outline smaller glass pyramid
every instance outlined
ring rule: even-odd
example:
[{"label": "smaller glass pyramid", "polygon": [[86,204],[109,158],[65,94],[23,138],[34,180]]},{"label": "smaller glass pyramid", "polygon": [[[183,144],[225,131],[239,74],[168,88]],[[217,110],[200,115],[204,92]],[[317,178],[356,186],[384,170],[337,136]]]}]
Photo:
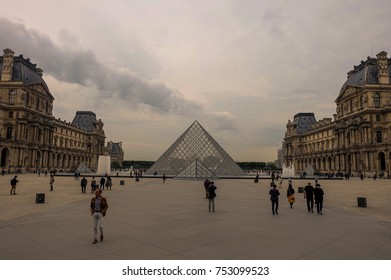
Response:
[{"label": "smaller glass pyramid", "polygon": [[203,178],[208,177],[212,178],[220,176],[242,176],[246,174],[242,170],[236,163],[210,135],[196,120],[171,146],[155,163],[146,173],[152,175],[155,171],[159,174],[163,174],[186,178]]}]

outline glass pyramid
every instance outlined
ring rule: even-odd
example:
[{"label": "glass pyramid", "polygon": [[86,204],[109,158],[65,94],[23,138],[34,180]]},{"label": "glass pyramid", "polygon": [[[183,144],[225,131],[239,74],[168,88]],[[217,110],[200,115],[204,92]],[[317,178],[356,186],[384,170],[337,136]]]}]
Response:
[{"label": "glass pyramid", "polygon": [[190,178],[207,177],[212,178],[222,176],[242,176],[246,174],[242,170],[236,163],[210,135],[196,120],[171,146],[154,164],[146,173],[152,175],[155,171],[159,174],[163,174],[175,176],[183,178]]}]

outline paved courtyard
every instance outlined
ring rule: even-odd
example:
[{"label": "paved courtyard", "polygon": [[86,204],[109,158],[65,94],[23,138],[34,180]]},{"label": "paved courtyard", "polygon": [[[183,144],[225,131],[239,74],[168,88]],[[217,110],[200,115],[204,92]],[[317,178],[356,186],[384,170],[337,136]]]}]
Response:
[{"label": "paved courtyard", "polygon": [[[303,194],[297,193],[298,187],[314,180],[293,180],[297,200],[291,210],[286,198],[286,179],[281,190],[279,215],[272,216],[268,193],[271,180],[262,180],[257,184],[248,179],[217,180],[216,213],[208,212],[202,181],[191,181],[167,179],[165,185],[159,178],[143,178],[137,183],[134,178],[114,178],[113,190],[104,192],[109,204],[108,215],[104,218],[105,240],[92,245],[92,220],[89,210],[90,193],[81,194],[80,181],[76,181],[71,177],[56,177],[54,191],[49,193],[49,177],[39,177],[35,174],[20,174],[15,197],[9,195],[11,174],[0,177],[0,239],[0,259],[6,260],[37,259],[47,260],[100,259],[130,259],[186,260],[223,259],[320,260],[326,259],[335,260],[391,260],[391,181],[353,178],[349,181],[329,180],[320,181],[325,192],[324,215],[307,212]],[[357,208],[357,197],[367,197],[368,208]],[[45,203],[35,204],[36,193],[45,193]],[[120,186],[119,180],[124,180],[126,185]]]}]

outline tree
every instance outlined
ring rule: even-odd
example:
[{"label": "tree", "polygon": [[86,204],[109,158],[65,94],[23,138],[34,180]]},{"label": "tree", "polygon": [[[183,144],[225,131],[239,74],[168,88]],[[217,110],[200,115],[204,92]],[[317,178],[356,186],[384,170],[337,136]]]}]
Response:
[{"label": "tree", "polygon": [[111,169],[120,169],[121,167],[121,165],[119,164],[120,163],[115,161],[111,163]]}]

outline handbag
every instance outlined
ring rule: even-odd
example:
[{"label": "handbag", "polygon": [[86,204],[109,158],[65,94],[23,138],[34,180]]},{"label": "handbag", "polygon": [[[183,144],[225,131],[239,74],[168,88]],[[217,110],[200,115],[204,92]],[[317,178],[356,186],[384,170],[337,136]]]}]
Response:
[{"label": "handbag", "polygon": [[295,202],[295,197],[293,194],[288,197],[288,201],[291,203]]}]

